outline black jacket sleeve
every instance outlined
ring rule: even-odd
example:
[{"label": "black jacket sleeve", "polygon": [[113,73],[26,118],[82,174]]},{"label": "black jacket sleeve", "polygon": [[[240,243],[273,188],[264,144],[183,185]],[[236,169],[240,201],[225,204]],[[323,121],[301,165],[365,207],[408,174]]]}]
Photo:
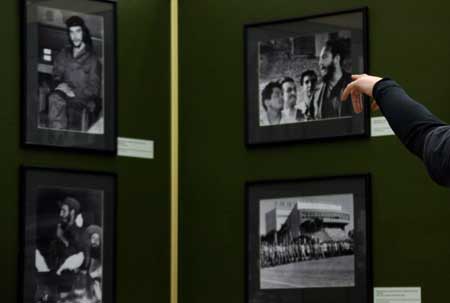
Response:
[{"label": "black jacket sleeve", "polygon": [[445,186],[450,187],[450,126],[437,118],[425,107],[412,99],[406,93],[396,82],[388,78],[378,81],[373,89],[373,95],[379,106],[394,132],[405,146],[414,154],[423,160],[432,179],[439,184]]}]

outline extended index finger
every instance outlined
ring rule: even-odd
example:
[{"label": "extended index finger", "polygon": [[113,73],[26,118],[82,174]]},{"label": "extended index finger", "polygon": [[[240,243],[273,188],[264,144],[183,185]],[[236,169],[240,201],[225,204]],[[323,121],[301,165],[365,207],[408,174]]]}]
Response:
[{"label": "extended index finger", "polygon": [[348,84],[346,88],[344,90],[341,96],[341,101],[345,101],[347,99],[354,88],[356,80]]},{"label": "extended index finger", "polygon": [[366,74],[354,74],[351,76],[352,80],[356,80],[364,76],[366,76]]}]

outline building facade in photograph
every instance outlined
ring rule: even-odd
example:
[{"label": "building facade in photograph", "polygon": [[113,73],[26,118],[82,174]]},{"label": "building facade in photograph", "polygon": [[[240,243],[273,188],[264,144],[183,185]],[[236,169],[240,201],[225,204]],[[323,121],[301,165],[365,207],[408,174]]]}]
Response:
[{"label": "building facade in photograph", "polygon": [[317,239],[321,242],[338,241],[345,241],[350,239],[349,235],[345,230],[346,226],[351,223],[351,217],[349,213],[343,210],[341,206],[332,204],[322,203],[296,202],[286,202],[284,203],[278,202],[272,210],[266,213],[266,234],[263,238],[263,240],[274,243],[289,243],[301,238]]}]

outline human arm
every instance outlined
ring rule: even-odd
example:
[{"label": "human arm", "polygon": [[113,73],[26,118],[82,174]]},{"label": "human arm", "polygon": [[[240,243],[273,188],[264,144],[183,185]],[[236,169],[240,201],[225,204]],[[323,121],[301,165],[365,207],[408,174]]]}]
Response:
[{"label": "human arm", "polygon": [[36,249],[35,252],[35,266],[38,272],[49,272],[50,270],[44,258],[38,249]]},{"label": "human arm", "polygon": [[405,146],[414,154],[423,160],[431,177],[440,185],[450,186],[450,127],[445,123],[433,115],[426,107],[412,99],[396,82],[388,78],[382,79],[378,77],[366,75],[353,75],[353,80],[344,91],[342,98],[343,100],[351,94],[352,102],[355,111],[362,111],[362,103],[360,95],[364,94],[369,96],[375,98],[377,106],[373,104],[373,108],[379,106],[394,132]]},{"label": "human arm", "polygon": [[56,90],[60,90],[62,91],[71,98],[75,98],[75,100],[84,100],[95,101],[100,96],[101,82],[101,64],[94,53],[89,53],[85,54],[86,58],[80,59],[75,69],[73,69],[72,54],[66,49],[62,49],[57,55],[54,62],[53,71],[54,86]]},{"label": "human arm", "polygon": [[60,84],[64,82],[64,74],[66,63],[66,58],[65,49],[63,49],[58,53],[56,54],[53,66],[52,74],[54,83],[54,87],[56,87]]},{"label": "human arm", "polygon": [[65,235],[64,236],[64,232],[61,226],[61,224],[57,224],[57,228],[56,235],[57,239],[59,239],[67,248],[69,245],[69,241]]},{"label": "human arm", "polygon": [[65,93],[68,97],[72,98],[75,96],[73,91],[72,89],[66,81],[65,76],[65,71],[68,63],[67,62],[67,54],[65,49],[62,49],[55,57],[55,59],[53,67],[53,72],[54,88],[55,90],[59,90]]},{"label": "human arm", "polygon": [[101,78],[101,65],[97,58],[93,54],[82,67],[84,74],[86,78],[83,82],[83,85],[78,85],[80,86],[73,87],[73,91],[76,97],[81,99],[88,100],[92,100],[98,98],[100,94]]},{"label": "human arm", "polygon": [[102,266],[100,265],[93,270],[89,272],[89,274],[93,279],[97,278],[101,278],[102,276]]},{"label": "human arm", "polygon": [[57,275],[61,275],[62,271],[67,270],[73,270],[77,269],[83,264],[84,260],[84,255],[83,251],[68,257],[64,262],[59,268],[56,272]]}]

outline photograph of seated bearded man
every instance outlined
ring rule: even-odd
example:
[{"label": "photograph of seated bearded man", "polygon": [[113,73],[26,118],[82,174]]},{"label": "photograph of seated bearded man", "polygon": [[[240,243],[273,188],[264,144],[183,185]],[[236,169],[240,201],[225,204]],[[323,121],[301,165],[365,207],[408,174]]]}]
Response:
[{"label": "photograph of seated bearded man", "polygon": [[56,55],[53,68],[53,83],[56,87],[47,94],[47,119],[46,123],[42,123],[45,117],[40,122],[48,128],[56,130],[70,130],[75,131],[88,132],[98,117],[102,105],[100,96],[101,86],[101,65],[97,56],[92,46],[92,40],[90,32],[82,18],[77,16],[73,16],[66,20],[67,29],[70,45],[66,46]]}]

